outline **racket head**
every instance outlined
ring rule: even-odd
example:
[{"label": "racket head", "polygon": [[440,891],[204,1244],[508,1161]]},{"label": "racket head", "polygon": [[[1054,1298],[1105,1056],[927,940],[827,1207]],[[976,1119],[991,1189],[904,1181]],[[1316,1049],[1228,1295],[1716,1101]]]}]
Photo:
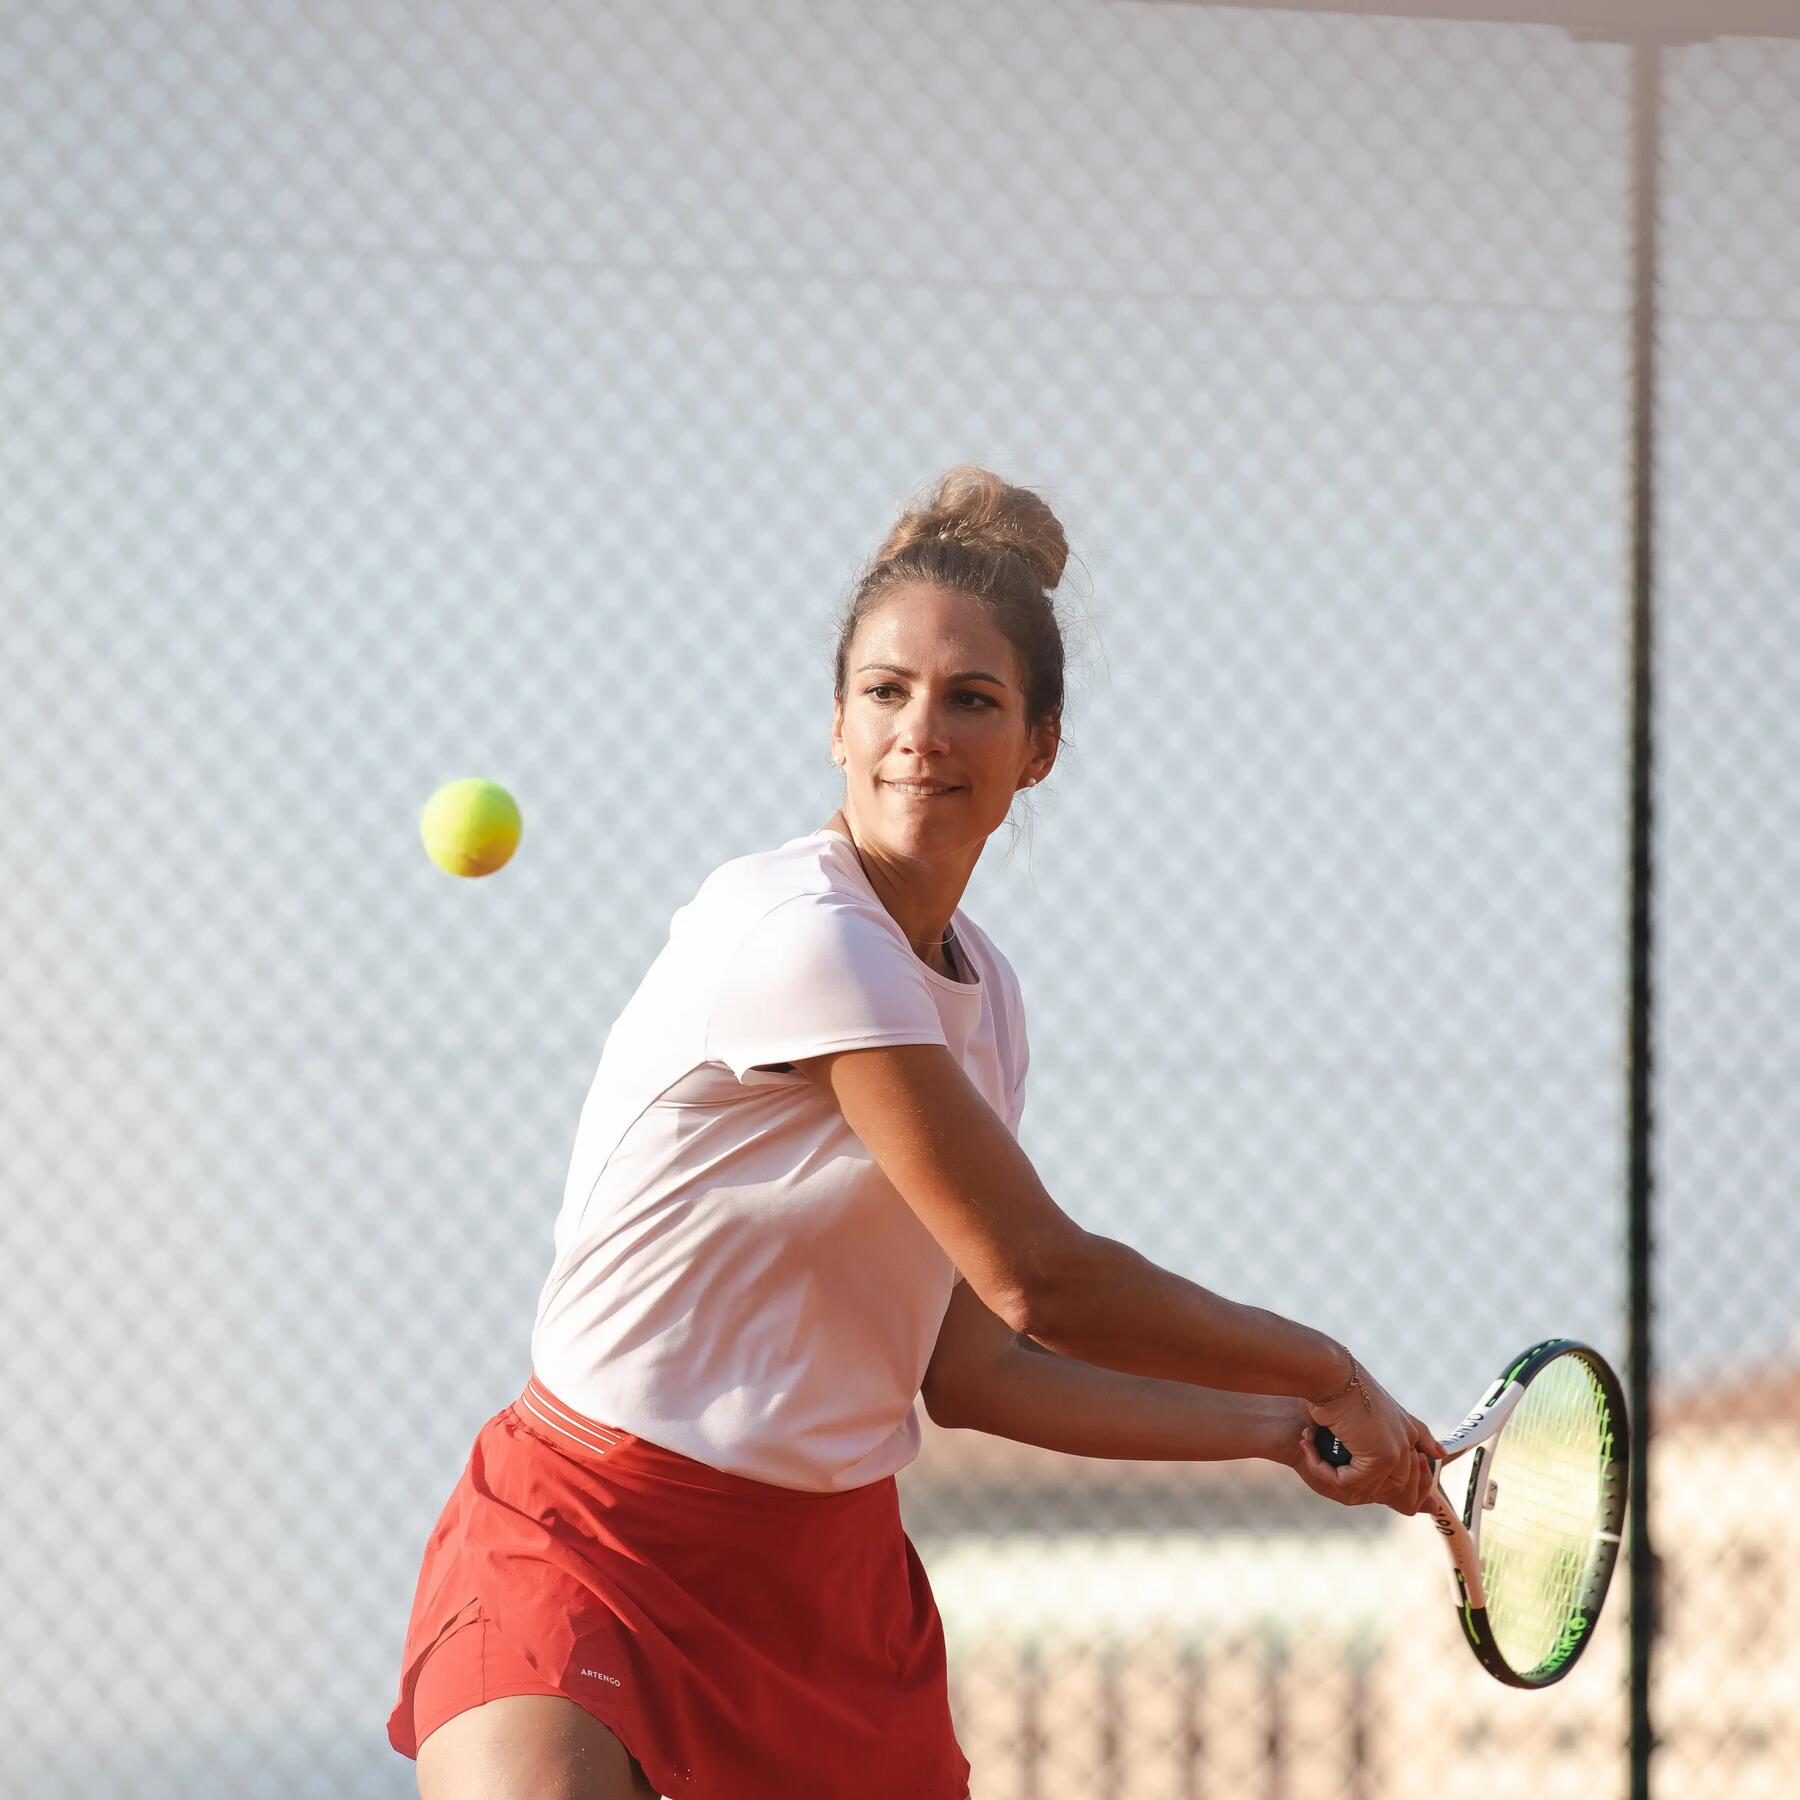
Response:
[{"label": "racket head", "polygon": [[1545,1687],[1567,1676],[1592,1638],[1616,1562],[1628,1502],[1629,1432],[1622,1387],[1606,1360],[1584,1343],[1557,1337],[1534,1346],[1512,1362],[1492,1390],[1498,1395],[1517,1383],[1524,1391],[1500,1430],[1473,1450],[1461,1522],[1475,1540],[1486,1605],[1461,1607],[1465,1632],[1478,1661],[1498,1680],[1524,1689]]}]

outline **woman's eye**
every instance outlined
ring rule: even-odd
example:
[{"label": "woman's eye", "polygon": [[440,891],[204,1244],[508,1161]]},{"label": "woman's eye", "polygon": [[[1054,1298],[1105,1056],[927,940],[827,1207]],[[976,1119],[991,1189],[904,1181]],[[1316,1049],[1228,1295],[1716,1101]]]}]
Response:
[{"label": "woman's eye", "polygon": [[[972,690],[959,690],[956,699],[972,699],[984,705],[991,706],[998,704],[992,697]],[[867,690],[870,696],[878,699],[885,694],[899,691],[893,684],[878,684]]]}]

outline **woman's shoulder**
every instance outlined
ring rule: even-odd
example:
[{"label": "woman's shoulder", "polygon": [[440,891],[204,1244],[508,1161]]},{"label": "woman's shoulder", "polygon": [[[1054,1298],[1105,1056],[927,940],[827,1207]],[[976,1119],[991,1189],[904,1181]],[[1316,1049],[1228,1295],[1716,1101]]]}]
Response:
[{"label": "woman's shoulder", "polygon": [[829,840],[832,834],[819,832],[790,839],[779,845],[734,856],[715,866],[702,882],[695,898],[737,905],[778,904],[785,900],[810,895],[827,895],[851,887]]},{"label": "woman's shoulder", "polygon": [[784,925],[804,930],[809,916],[839,924],[860,915],[879,928],[892,923],[854,867],[834,847],[835,834],[822,831],[788,840],[778,846],[733,857],[718,865],[706,876],[689,905],[681,909],[691,927],[702,926],[712,931],[748,931],[778,911]]}]

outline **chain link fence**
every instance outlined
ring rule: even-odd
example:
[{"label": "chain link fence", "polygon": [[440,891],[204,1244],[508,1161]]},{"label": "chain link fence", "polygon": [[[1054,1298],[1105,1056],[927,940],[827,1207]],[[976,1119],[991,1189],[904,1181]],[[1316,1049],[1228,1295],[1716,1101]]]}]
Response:
[{"label": "chain link fence", "polygon": [[1660,1350],[1659,1429],[1650,1468],[1654,1542],[1663,1562],[1662,1615],[1653,1697],[1659,1793],[1763,1798],[1789,1790],[1800,1749],[1790,1697],[1800,1688],[1800,1643],[1785,1618],[1800,1599],[1793,1567],[1795,1509],[1776,1499],[1800,1470],[1800,1260],[1795,1237],[1793,1124],[1800,1115],[1800,976],[1792,953],[1800,917],[1792,821],[1800,815],[1800,595],[1800,458],[1796,457],[1800,383],[1800,43],[1763,40],[1700,44],[1667,54],[1660,621],[1662,653],[1658,804],[1657,1250],[1652,1265]]},{"label": "chain link fence", "polygon": [[[575,1120],[606,1031],[708,869],[821,824],[838,800],[827,747],[832,611],[902,500],[963,459],[1042,490],[1070,531],[1087,630],[1064,760],[977,871],[966,903],[1021,973],[1034,1047],[1023,1143],[1067,1210],[1206,1284],[1342,1335],[1412,1408],[1448,1423],[1515,1349],[1557,1331],[1624,1353],[1630,47],[1554,28],[1057,0],[999,5],[800,0],[615,5],[69,2],[12,6],[0,22],[0,462],[8,843],[0,906],[0,1237],[10,1321],[0,1791],[19,1796],[399,1796],[415,1789],[383,1735],[422,1541],[481,1421],[517,1392]],[[1794,1220],[1800,520],[1800,44],[1721,38],[1666,53],[1659,555],[1656,1521],[1666,1594],[1653,1699],[1662,1795],[1785,1794],[1797,1756],[1791,1487],[1800,1469],[1800,1244]],[[1626,1789],[1626,1596],[1571,1679],[1546,1696],[1496,1690],[1458,1647],[1437,1541],[1416,1522],[1338,1511],[1255,1469],[1090,1464],[935,1428],[901,1495],[944,1611],[975,1800],[1616,1795]],[[475,772],[506,781],[526,810],[521,854],[493,881],[450,882],[419,851],[416,814],[440,781]]]}]

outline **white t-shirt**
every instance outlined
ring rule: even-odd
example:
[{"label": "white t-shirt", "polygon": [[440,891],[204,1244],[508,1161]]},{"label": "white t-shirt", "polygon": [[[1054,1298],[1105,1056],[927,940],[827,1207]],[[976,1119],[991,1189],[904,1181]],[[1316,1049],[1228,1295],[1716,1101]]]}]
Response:
[{"label": "white t-shirt", "polygon": [[585,1415],[720,1469],[782,1487],[833,1492],[881,1480],[914,1459],[921,1441],[914,1405],[958,1273],[832,1103],[804,1074],[759,1068],[859,1046],[942,1043],[1016,1136],[1028,1057],[1021,993],[1012,967],[960,908],[952,919],[959,966],[979,979],[960,983],[926,967],[874,892],[847,837],[824,828],[717,868],[672,919],[669,939],[610,1031],[582,1113],[531,1344],[532,1369],[552,1392]]}]

